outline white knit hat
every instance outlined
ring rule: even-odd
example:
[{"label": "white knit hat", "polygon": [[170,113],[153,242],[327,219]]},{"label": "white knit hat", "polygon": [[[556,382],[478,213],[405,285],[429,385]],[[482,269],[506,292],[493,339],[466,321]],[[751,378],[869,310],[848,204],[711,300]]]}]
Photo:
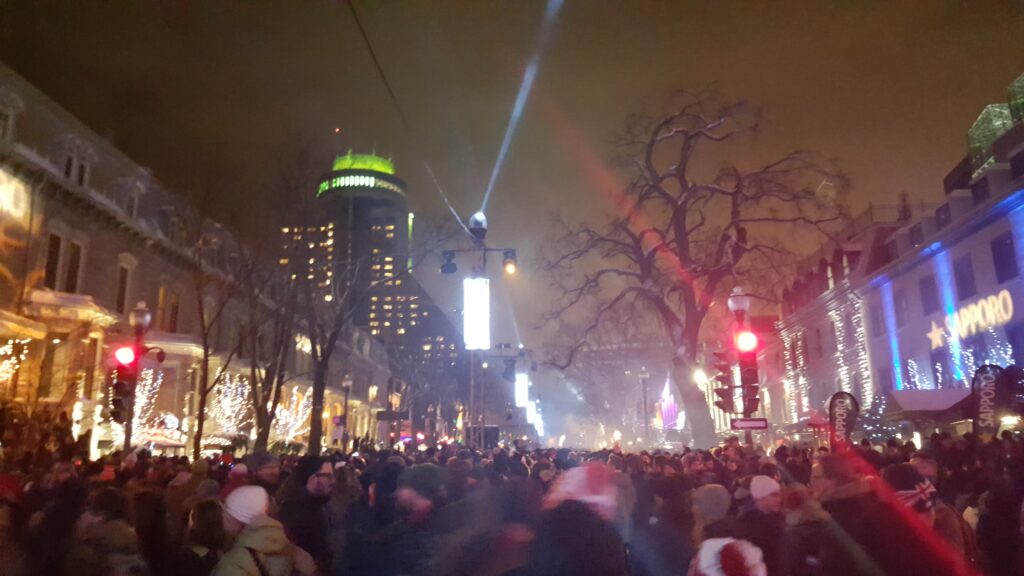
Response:
[{"label": "white knit hat", "polygon": [[246,525],[250,524],[257,516],[267,515],[269,500],[267,493],[261,486],[241,486],[230,493],[225,500],[224,511],[232,517]]},{"label": "white knit hat", "polygon": [[761,499],[774,493],[778,493],[782,488],[777,481],[767,476],[761,475],[752,477],[750,484],[750,495],[755,501]]}]

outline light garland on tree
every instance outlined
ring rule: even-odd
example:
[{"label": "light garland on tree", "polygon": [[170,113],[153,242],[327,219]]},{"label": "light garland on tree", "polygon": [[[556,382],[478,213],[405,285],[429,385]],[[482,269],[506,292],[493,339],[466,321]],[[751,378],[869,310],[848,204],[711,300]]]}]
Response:
[{"label": "light garland on tree", "polygon": [[[135,399],[132,423],[133,439],[137,438],[142,430],[152,427],[155,423],[151,421],[155,401],[164,377],[162,370],[156,370],[149,368],[143,368],[139,376],[135,392]],[[124,441],[124,428],[122,424],[111,421],[110,428],[110,435],[115,446],[121,446]]]},{"label": "light garland on tree", "polygon": [[873,442],[880,442],[896,436],[897,432],[896,426],[883,422],[882,418],[887,408],[887,400],[885,394],[881,393],[873,398],[869,407],[864,413],[862,419],[862,428],[864,432],[864,437]]},{"label": "light garland on tree", "polygon": [[230,437],[242,433],[243,426],[251,420],[252,404],[250,396],[250,384],[246,377],[229,373],[223,374],[211,407],[213,416],[219,428],[221,433]]},{"label": "light garland on tree", "polygon": [[0,346],[0,382],[6,386],[11,380],[27,357],[28,353],[28,344],[31,340],[25,339],[9,340],[2,346]]},{"label": "light garland on tree", "polygon": [[282,402],[277,408],[273,425],[277,440],[290,441],[305,433],[309,430],[312,405],[312,394],[303,395],[297,388],[293,388],[287,402]]}]

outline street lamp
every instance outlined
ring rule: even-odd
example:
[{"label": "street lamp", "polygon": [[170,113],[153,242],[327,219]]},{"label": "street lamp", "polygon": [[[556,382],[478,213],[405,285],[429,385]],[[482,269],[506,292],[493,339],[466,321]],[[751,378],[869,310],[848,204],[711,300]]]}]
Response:
[{"label": "street lamp", "polygon": [[152,315],[145,302],[141,301],[137,303],[136,307],[129,312],[129,325],[135,330],[136,334],[143,333],[149,328],[152,320]]},{"label": "street lamp", "polygon": [[741,287],[737,286],[732,291],[727,300],[727,305],[729,309],[734,315],[739,326],[742,326],[746,315],[750,308],[752,300],[750,296],[745,293]]}]

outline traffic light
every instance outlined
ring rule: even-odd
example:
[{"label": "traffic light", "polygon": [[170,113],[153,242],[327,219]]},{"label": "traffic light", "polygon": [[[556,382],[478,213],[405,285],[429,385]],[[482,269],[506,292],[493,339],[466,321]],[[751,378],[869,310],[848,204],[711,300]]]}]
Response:
[{"label": "traffic light", "polygon": [[503,267],[506,274],[513,275],[517,272],[517,257],[516,250],[512,249],[509,249],[504,251]]},{"label": "traffic light", "polygon": [[724,412],[727,413],[736,413],[733,395],[733,388],[717,388],[713,391],[720,399],[714,402],[714,405]]},{"label": "traffic light", "polygon": [[713,365],[717,373],[714,378],[723,386],[733,386],[734,382],[732,367],[732,356],[730,351],[717,351],[712,353],[715,357],[716,361]]},{"label": "traffic light", "polygon": [[440,269],[442,274],[455,274],[458,268],[455,259],[456,255],[454,251],[443,251],[442,256],[444,261]]},{"label": "traffic light", "polygon": [[133,401],[131,384],[122,374],[115,372],[114,380],[111,391],[110,410],[110,418],[115,422],[122,424],[126,422]]},{"label": "traffic light", "polygon": [[740,331],[736,337],[736,344],[739,351],[738,361],[743,398],[743,414],[748,417],[757,411],[759,407],[759,373],[757,357],[758,339],[754,333],[749,331]]}]

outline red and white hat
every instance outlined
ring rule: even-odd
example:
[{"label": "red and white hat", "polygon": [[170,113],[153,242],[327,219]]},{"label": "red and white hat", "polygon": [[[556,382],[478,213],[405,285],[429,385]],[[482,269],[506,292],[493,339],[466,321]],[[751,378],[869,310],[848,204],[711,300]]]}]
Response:
[{"label": "red and white hat", "polygon": [[703,542],[691,566],[688,576],[766,576],[767,572],[761,549],[747,541],[730,538],[713,538]]}]

